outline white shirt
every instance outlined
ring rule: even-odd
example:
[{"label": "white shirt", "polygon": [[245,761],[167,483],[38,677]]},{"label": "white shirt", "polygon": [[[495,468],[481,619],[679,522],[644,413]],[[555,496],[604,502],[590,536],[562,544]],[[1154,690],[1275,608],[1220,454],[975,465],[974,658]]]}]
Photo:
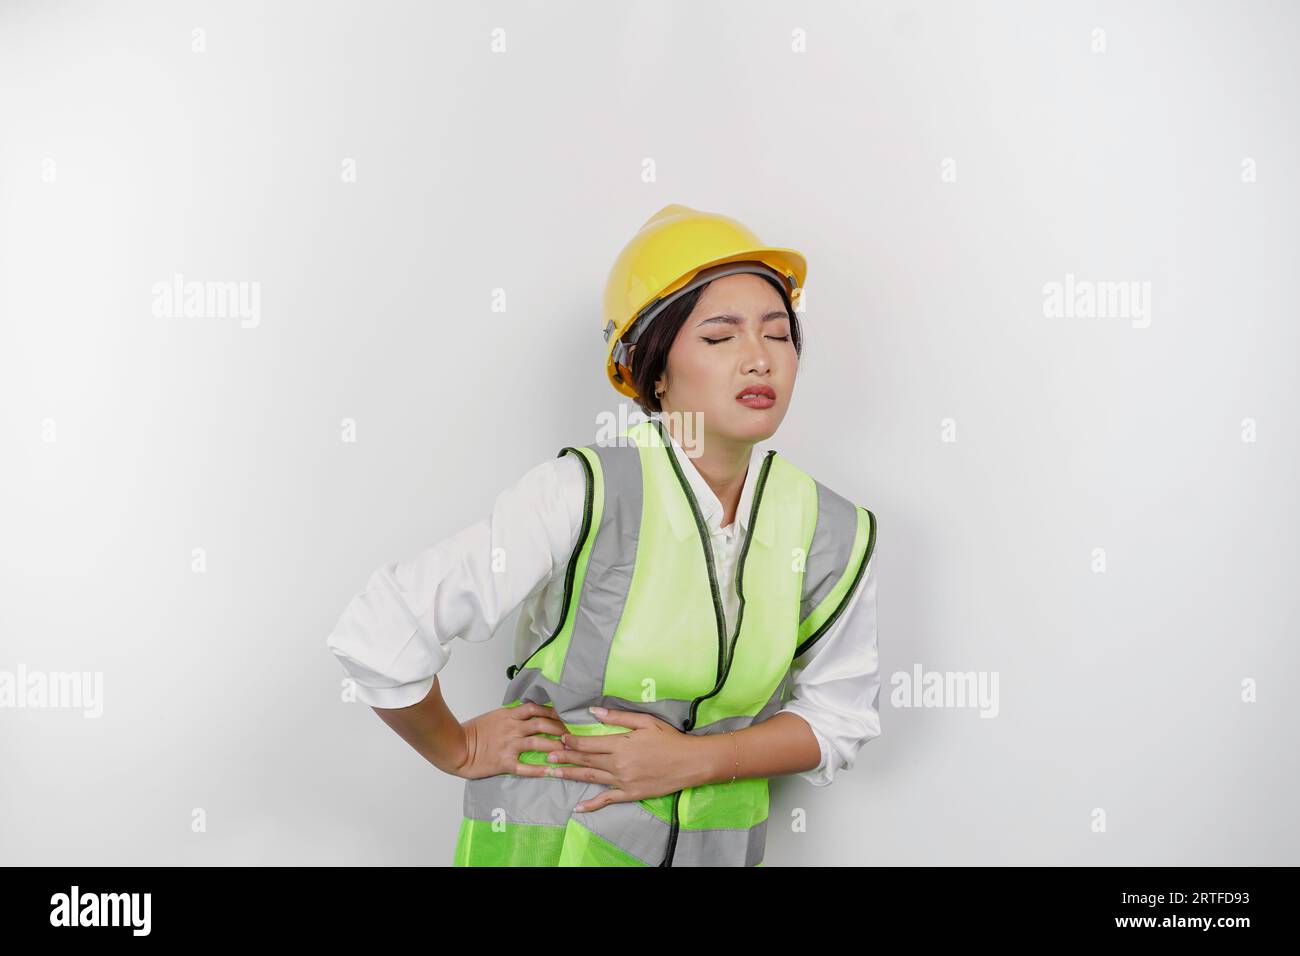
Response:
[{"label": "white shirt", "polygon": [[[355,682],[357,698],[370,706],[397,709],[421,702],[450,657],[450,640],[483,641],[492,637],[500,621],[522,605],[515,634],[514,661],[521,661],[554,631],[560,614],[567,564],[580,536],[585,498],[585,472],[572,453],[537,464],[497,497],[491,514],[405,561],[389,562],[374,571],[364,590],[353,597],[326,642]],[[879,734],[879,672],[876,633],[875,551],[844,613],[791,668],[791,695],[780,710],[800,715],[811,728],[822,752],[819,767],[798,774],[815,786],[829,786],[838,770],[850,769],[861,746]],[[765,451],[755,444],[734,521],[722,528],[723,506],[674,437],[672,448],[696,497],[710,535],[730,638],[739,604],[734,577],[736,555],[744,542],[754,488]]]}]

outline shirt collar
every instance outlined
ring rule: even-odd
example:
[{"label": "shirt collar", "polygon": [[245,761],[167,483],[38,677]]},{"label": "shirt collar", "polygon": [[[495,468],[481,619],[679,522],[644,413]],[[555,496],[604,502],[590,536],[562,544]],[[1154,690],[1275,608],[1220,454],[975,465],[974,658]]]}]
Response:
[{"label": "shirt collar", "polygon": [[[697,468],[694,459],[688,456],[665,424],[663,431],[668,433],[674,453],[679,463],[684,463],[682,470],[698,502],[702,516],[711,533],[720,531],[724,508],[719,499]],[[733,533],[737,527],[747,532],[755,486],[765,453],[756,442],[752,447],[749,465],[738,503],[735,520],[723,533]],[[652,417],[658,419],[662,417],[656,414]]]}]

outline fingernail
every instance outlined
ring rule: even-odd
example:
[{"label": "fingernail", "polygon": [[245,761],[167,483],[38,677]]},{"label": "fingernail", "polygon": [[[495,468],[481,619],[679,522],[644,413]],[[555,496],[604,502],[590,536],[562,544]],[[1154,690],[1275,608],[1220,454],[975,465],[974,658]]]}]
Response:
[{"label": "fingernail", "polygon": [[558,762],[558,756],[556,753],[552,753],[546,758],[550,762]]},{"label": "fingernail", "polygon": [[589,707],[589,711],[597,716],[601,717],[605,716],[607,712],[605,708],[592,706],[594,707]]}]

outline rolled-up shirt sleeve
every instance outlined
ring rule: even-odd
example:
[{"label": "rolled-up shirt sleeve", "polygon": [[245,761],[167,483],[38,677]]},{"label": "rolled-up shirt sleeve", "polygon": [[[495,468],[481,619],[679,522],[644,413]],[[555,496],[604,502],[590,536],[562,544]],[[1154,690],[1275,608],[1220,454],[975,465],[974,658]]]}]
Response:
[{"label": "rolled-up shirt sleeve", "polygon": [[812,729],[823,755],[819,767],[798,774],[816,787],[828,786],[840,771],[851,769],[861,746],[881,733],[878,710],[880,682],[876,618],[876,554],[874,550],[844,613],[820,639],[791,665],[791,695],[780,712],[792,712],[804,718]]},{"label": "rolled-up shirt sleeve", "polygon": [[573,470],[582,467],[571,454],[540,463],[497,496],[491,514],[405,560],[387,562],[372,572],[363,590],[350,600],[326,642],[355,684],[357,698],[372,707],[399,708],[419,703],[430,692],[436,675],[449,660],[451,640],[484,641],[491,638],[502,621],[567,561],[574,533]]}]

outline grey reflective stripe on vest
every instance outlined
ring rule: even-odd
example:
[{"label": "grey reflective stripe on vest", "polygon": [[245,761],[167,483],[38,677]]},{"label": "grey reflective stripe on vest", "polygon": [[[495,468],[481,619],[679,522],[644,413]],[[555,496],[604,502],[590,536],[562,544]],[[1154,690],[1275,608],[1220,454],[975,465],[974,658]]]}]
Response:
[{"label": "grey reflective stripe on vest", "polygon": [[[744,729],[764,721],[781,710],[791,679],[791,673],[788,669],[786,674],[764,706],[754,715],[737,715],[716,720],[704,728],[697,728],[687,732],[694,735],[703,736]],[[644,712],[651,712],[665,720],[678,720],[674,725],[680,729],[688,713],[690,701],[662,701],[655,703],[628,700],[608,695],[600,706]]]},{"label": "grey reflective stripe on vest", "polygon": [[817,493],[818,510],[813,538],[805,562],[805,574],[800,615],[801,622],[806,620],[838,583],[851,557],[857,528],[856,508],[854,504],[814,479]]},{"label": "grey reflective stripe on vest", "polygon": [[[671,721],[671,717],[660,712],[664,705],[625,702],[617,698],[603,696],[604,676],[612,644],[630,589],[640,529],[643,495],[640,451],[635,444],[586,446],[598,455],[603,476],[604,504],[598,525],[591,532],[595,537],[580,592],[570,606],[576,616],[560,682],[550,681],[538,667],[522,668],[508,684],[503,703],[508,704],[519,699],[554,705],[560,719],[570,723],[593,723],[593,717],[586,708],[593,705],[644,710]],[[585,542],[579,541],[576,547],[581,550]]]},{"label": "grey reflective stripe on vest", "polygon": [[[571,819],[650,866],[658,866],[664,855],[670,832],[670,825],[634,802],[616,802],[588,812],[575,812],[572,807],[604,790],[604,785],[560,778],[525,777],[503,774],[466,781],[463,812],[467,818],[492,822],[498,809],[504,813],[504,823],[565,827]],[[757,865],[762,859],[766,841],[767,819],[747,829],[679,829],[673,861],[676,866]]]}]

